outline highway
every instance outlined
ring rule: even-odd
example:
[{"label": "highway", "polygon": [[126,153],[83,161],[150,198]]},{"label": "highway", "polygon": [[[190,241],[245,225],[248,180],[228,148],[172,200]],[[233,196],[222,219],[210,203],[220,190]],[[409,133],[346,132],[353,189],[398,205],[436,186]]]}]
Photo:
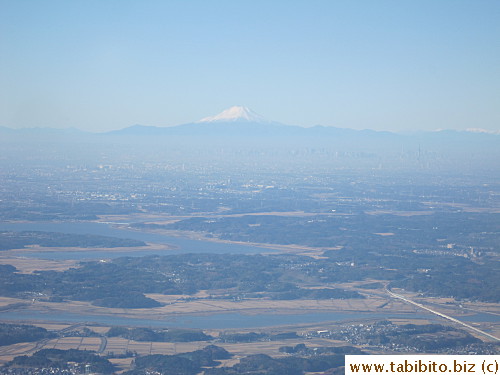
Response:
[{"label": "highway", "polygon": [[470,330],[471,330],[492,339],[496,341],[500,341],[500,338],[497,337],[490,334],[470,325],[450,316],[434,310],[414,301],[411,300],[399,294],[393,292],[386,286],[385,290],[391,297],[399,299],[432,313],[436,315],[446,319],[463,326]]}]

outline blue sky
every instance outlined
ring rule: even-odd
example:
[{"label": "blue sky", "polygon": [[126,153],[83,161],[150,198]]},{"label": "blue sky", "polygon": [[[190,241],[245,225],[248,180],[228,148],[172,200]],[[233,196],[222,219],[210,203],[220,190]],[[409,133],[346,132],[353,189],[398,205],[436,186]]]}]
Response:
[{"label": "blue sky", "polygon": [[304,126],[320,125],[360,129],[366,128],[393,131],[479,128],[500,131],[500,0],[344,0],[273,0],[134,1],[120,0],[0,0],[0,127],[72,127],[92,131],[106,131],[136,124],[168,126],[195,121],[215,114],[233,105],[246,105],[270,120]]}]

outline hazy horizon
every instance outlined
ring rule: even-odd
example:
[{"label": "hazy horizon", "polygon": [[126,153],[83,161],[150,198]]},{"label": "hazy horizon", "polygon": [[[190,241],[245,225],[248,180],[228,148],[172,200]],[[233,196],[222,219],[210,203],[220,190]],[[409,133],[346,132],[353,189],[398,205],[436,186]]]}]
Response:
[{"label": "hazy horizon", "polygon": [[445,128],[441,129],[424,130],[418,129],[413,130],[405,129],[388,130],[382,129],[373,129],[368,127],[356,129],[346,128],[339,126],[312,124],[305,125],[287,124],[271,119],[266,118],[255,112],[251,109],[244,107],[260,117],[254,118],[256,119],[243,117],[235,119],[230,119],[218,118],[226,112],[240,106],[233,106],[213,116],[209,116],[196,120],[181,124],[163,125],[139,124],[131,124],[118,129],[108,130],[96,130],[73,127],[53,127],[47,126],[42,127],[36,126],[30,127],[16,128],[5,126],[3,127],[15,130],[35,130],[39,129],[56,130],[72,130],[86,132],[96,134],[102,134],[114,131],[118,131],[137,126],[164,128],[171,128],[184,125],[197,123],[209,125],[212,121],[219,122],[231,122],[236,121],[277,124],[294,127],[311,128],[319,126],[327,128],[335,128],[339,129],[361,131],[365,130],[381,132],[389,132],[397,134],[409,134],[423,132],[458,131],[463,132],[499,135],[500,134],[500,130],[489,130],[482,128],[450,129]]}]

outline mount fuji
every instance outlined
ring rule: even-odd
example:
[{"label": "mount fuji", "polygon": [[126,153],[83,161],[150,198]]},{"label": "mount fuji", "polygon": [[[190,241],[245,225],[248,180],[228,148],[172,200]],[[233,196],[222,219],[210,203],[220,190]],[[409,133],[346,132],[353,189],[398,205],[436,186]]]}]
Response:
[{"label": "mount fuji", "polygon": [[107,134],[122,135],[145,135],[192,136],[215,137],[264,136],[280,135],[284,133],[298,133],[306,129],[298,126],[287,125],[277,122],[268,120],[264,117],[247,107],[243,106],[233,106],[215,115],[203,118],[195,122],[167,127],[158,127],[137,125],[116,131],[110,132]]},{"label": "mount fuji", "polygon": [[226,122],[247,122],[266,123],[270,122],[262,116],[247,107],[243,106],[234,106],[229,108],[214,116],[206,117],[198,121],[198,123]]}]

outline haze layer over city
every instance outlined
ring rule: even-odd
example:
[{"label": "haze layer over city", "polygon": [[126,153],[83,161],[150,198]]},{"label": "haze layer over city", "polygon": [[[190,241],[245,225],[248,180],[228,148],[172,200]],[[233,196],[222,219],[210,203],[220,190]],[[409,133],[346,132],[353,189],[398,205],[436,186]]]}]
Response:
[{"label": "haze layer over city", "polygon": [[145,2],[72,2],[24,3],[0,2],[3,89],[0,104],[0,374],[291,374],[343,374],[345,354],[440,354],[499,355],[500,147],[498,100],[498,25],[494,20],[500,9],[497,2],[338,2]]}]

